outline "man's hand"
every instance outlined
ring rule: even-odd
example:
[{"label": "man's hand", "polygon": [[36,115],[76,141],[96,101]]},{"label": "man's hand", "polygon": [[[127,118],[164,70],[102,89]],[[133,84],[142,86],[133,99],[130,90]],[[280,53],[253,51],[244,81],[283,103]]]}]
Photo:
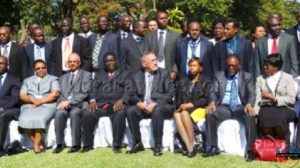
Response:
[{"label": "man's hand", "polygon": [[247,104],[244,108],[245,113],[250,116],[255,116],[256,114],[255,110],[254,109],[251,104]]},{"label": "man's hand", "polygon": [[70,107],[70,105],[68,101],[63,101],[59,103],[57,107],[57,110],[62,110],[71,108]]},{"label": "man's hand", "polygon": [[216,109],[215,103],[213,102],[209,103],[209,104],[206,108],[207,113],[213,113]]},{"label": "man's hand", "polygon": [[142,111],[145,112],[147,112],[147,104],[143,102],[140,102],[136,104],[137,108]]},{"label": "man's hand", "polygon": [[148,114],[152,113],[154,109],[157,105],[157,103],[152,103],[148,105],[147,106],[147,112]]},{"label": "man's hand", "polygon": [[92,112],[95,112],[98,108],[96,101],[90,101],[89,105],[88,106],[88,110]]},{"label": "man's hand", "polygon": [[122,100],[119,100],[115,102],[113,106],[113,110],[116,111],[123,109],[124,109],[125,106],[124,105]]}]

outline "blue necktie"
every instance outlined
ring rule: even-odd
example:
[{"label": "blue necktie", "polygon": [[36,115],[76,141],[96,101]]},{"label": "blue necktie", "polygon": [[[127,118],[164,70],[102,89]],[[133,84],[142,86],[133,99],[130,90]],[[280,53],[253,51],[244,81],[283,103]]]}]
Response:
[{"label": "blue necktie", "polygon": [[237,86],[235,81],[235,77],[233,77],[231,85],[231,89],[230,98],[229,106],[232,111],[233,112],[237,110],[239,106],[238,100],[239,94],[238,96],[238,91]]}]

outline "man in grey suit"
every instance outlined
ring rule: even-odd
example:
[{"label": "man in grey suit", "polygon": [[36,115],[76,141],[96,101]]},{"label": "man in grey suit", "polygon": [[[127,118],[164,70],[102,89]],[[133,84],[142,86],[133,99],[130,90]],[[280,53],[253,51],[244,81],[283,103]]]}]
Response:
[{"label": "man in grey suit", "polygon": [[162,11],[158,11],[156,15],[156,19],[158,24],[158,29],[155,31],[148,34],[145,39],[145,51],[150,51],[154,52],[157,56],[158,62],[158,66],[169,71],[176,70],[177,72],[177,68],[175,62],[176,52],[176,46],[180,39],[180,35],[177,33],[168,29],[167,30],[168,20],[168,15],[166,12]]},{"label": "man in grey suit", "polygon": [[139,71],[142,67],[141,62],[140,60],[144,51],[144,37],[146,33],[147,29],[147,24],[145,21],[141,20],[135,20],[133,24],[133,30],[132,34],[129,34],[127,38],[123,39],[121,42],[121,52],[120,63],[122,70],[124,70],[128,71],[132,74],[134,74]]},{"label": "man in grey suit", "polygon": [[59,153],[63,150],[64,146],[63,147],[64,141],[64,132],[66,125],[66,123],[69,116],[71,121],[72,139],[72,148],[67,152],[72,153],[79,151],[81,148],[81,117],[83,101],[88,97],[88,94],[92,78],[92,74],[84,70],[80,69],[81,60],[79,55],[73,52],[68,58],[68,64],[71,71],[60,77],[59,82],[62,89],[61,94],[57,102],[58,103],[57,107],[57,111],[55,115],[55,127],[56,141],[57,145],[53,152],[54,153]]},{"label": "man in grey suit", "polygon": [[224,121],[228,119],[235,119],[239,121],[245,125],[247,143],[246,160],[251,162],[253,159],[253,155],[251,149],[256,137],[255,113],[254,109],[255,97],[255,86],[253,78],[251,74],[240,70],[241,66],[239,60],[237,56],[229,55],[226,61],[226,71],[216,73],[215,78],[213,82],[213,86],[210,95],[210,102],[207,108],[208,113],[206,118],[207,138],[210,143],[210,147],[208,151],[202,156],[206,157],[213,156],[219,154],[217,130],[219,125]]},{"label": "man in grey suit", "polygon": [[273,15],[270,15],[267,20],[268,35],[256,41],[256,51],[255,60],[256,74],[254,75],[258,76],[262,73],[264,68],[263,61],[266,57],[267,55],[279,53],[281,54],[283,61],[282,69],[281,70],[290,74],[294,77],[298,76],[299,71],[298,70],[297,44],[296,38],[292,36],[283,32],[281,32],[281,19]]}]

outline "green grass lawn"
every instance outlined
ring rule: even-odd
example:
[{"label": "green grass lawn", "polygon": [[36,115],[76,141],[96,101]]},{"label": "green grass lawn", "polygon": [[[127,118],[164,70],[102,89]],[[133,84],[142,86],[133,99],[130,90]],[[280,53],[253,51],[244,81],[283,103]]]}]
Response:
[{"label": "green grass lawn", "polygon": [[170,152],[165,152],[163,156],[159,157],[154,157],[151,150],[147,149],[146,151],[131,155],[125,154],[125,148],[122,154],[114,154],[110,148],[99,148],[84,154],[80,153],[70,154],[67,153],[68,149],[65,149],[62,153],[53,155],[51,150],[47,150],[46,153],[39,154],[35,154],[31,151],[26,153],[10,156],[0,157],[0,168],[48,168],[60,168],[64,167],[69,168],[84,168],[88,167],[95,168],[111,167],[112,168],[125,167],[142,168],[147,167],[156,168],[160,167],[169,168],[184,168],[188,167],[195,168],[223,168],[227,167],[232,168],[285,168],[291,167],[296,168],[300,168],[300,162],[297,160],[290,160],[287,162],[281,163],[254,161],[250,163],[245,162],[243,157],[233,156],[223,154],[212,158],[203,158],[200,154],[193,158],[184,157],[179,154],[175,154]]}]

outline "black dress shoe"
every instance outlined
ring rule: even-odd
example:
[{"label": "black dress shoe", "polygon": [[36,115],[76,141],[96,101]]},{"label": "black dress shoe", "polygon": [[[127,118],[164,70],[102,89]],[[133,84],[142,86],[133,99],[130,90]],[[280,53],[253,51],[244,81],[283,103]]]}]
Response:
[{"label": "black dress shoe", "polygon": [[57,154],[63,151],[64,147],[64,145],[60,144],[58,144],[54,150],[52,152],[53,154]]},{"label": "black dress shoe", "polygon": [[80,152],[83,153],[90,152],[88,151],[93,150],[93,147],[91,146],[84,146]]},{"label": "black dress shoe", "polygon": [[163,154],[162,151],[161,145],[156,145],[154,150],[154,154],[152,155],[157,156],[161,156]]},{"label": "black dress shoe", "polygon": [[247,162],[251,162],[255,159],[255,155],[252,151],[248,151],[245,156],[246,163]]},{"label": "black dress shoe", "polygon": [[183,156],[187,156],[188,155],[188,151],[186,150],[182,150],[182,154]]},{"label": "black dress shoe", "polygon": [[116,154],[121,153],[121,147],[117,146],[113,146],[113,152]]},{"label": "black dress shoe", "polygon": [[218,148],[219,147],[211,147],[211,149],[207,152],[202,155],[204,157],[209,157],[213,156],[221,154],[220,153],[220,152]]},{"label": "black dress shoe", "polygon": [[74,146],[72,147],[71,147],[69,151],[68,152],[68,153],[72,153],[79,152],[81,148],[81,146]]},{"label": "black dress shoe", "polygon": [[144,147],[142,143],[140,142],[138,143],[136,143],[131,150],[130,150],[125,153],[129,154],[136,153],[140,151],[144,151]]}]

